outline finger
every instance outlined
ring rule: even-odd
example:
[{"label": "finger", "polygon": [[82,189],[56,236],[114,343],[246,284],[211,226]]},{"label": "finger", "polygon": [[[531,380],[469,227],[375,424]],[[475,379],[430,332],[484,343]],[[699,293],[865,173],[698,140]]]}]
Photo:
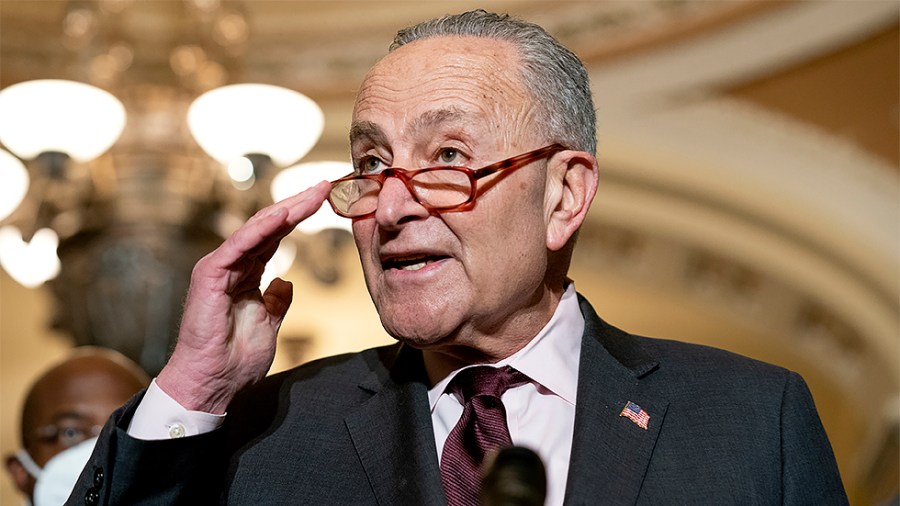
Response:
[{"label": "finger", "polygon": [[230,236],[216,252],[215,264],[221,267],[230,267],[243,258],[250,256],[271,256],[279,241],[289,234],[299,222],[315,213],[322,204],[331,186],[327,182],[323,182],[311,188],[261,210]]},{"label": "finger", "polygon": [[279,204],[288,208],[289,214],[287,222],[293,227],[313,214],[322,206],[330,191],[332,185],[327,181],[322,181],[306,190],[279,202]]},{"label": "finger", "polygon": [[302,192],[281,201],[277,205],[288,210],[288,217],[284,223],[284,228],[274,233],[264,242],[248,253],[263,263],[267,262],[271,259],[284,237],[292,232],[298,224],[316,212],[324,203],[324,199],[330,190],[330,182],[324,181],[308,189],[324,191],[324,195],[309,198],[309,192]]},{"label": "finger", "polygon": [[292,283],[275,277],[270,284],[263,295],[264,300],[267,312],[279,322],[284,318],[292,302]]},{"label": "finger", "polygon": [[247,245],[248,249],[265,242],[272,241],[276,243],[289,233],[301,222],[316,212],[322,205],[330,189],[330,183],[323,181],[315,186],[261,210],[234,234],[236,242]]}]

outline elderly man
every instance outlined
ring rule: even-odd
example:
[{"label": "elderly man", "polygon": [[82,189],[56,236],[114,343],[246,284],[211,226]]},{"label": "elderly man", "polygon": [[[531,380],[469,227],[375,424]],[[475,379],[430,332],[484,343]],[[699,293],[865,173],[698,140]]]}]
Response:
[{"label": "elderly man", "polygon": [[149,378],[139,366],[117,352],[103,348],[83,347],[75,350],[66,358],[43,373],[32,385],[26,396],[21,415],[21,433],[22,449],[14,455],[6,455],[6,469],[16,487],[36,506],[59,506],[65,501],[90,454],[93,441],[112,412],[149,384]]},{"label": "elderly man", "polygon": [[[478,503],[480,467],[487,454],[510,444],[534,449],[547,469],[547,504],[846,504],[846,500],[830,447],[804,382],[794,373],[717,350],[630,335],[602,322],[566,276],[575,240],[598,186],[593,107],[586,72],[580,60],[539,27],[507,17],[477,11],[431,21],[400,32],[390,51],[365,77],[355,105],[350,135],[354,174],[330,184],[322,184],[259,212],[194,269],[178,343],[169,362],[138,405],[130,404],[113,416],[71,499],[71,504],[296,504],[465,505]],[[338,213],[353,219],[353,231],[369,291],[387,331],[399,344],[326,359],[263,380],[273,358],[276,334],[291,301],[291,284],[277,279],[261,293],[259,278],[278,241],[327,199]]]}]

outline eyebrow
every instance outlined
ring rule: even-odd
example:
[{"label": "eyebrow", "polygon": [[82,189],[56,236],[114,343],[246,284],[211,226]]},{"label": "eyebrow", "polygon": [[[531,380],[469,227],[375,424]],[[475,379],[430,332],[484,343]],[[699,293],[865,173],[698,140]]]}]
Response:
[{"label": "eyebrow", "polygon": [[411,131],[417,132],[434,127],[438,125],[454,121],[458,121],[466,116],[464,111],[455,107],[427,111],[414,120],[411,125]]},{"label": "eyebrow", "polygon": [[56,423],[63,420],[71,419],[75,419],[79,420],[89,418],[86,414],[79,411],[72,410],[68,411],[65,411],[54,414],[52,421]]},{"label": "eyebrow", "polygon": [[350,127],[349,137],[351,144],[360,140],[361,139],[370,139],[375,142],[383,143],[386,139],[386,137],[381,129],[376,123],[368,121],[360,121],[362,122],[355,123]]},{"label": "eyebrow", "polygon": [[[410,125],[410,130],[415,134],[438,125],[460,120],[469,115],[463,110],[456,107],[450,107],[427,111],[423,113],[412,121]],[[351,144],[362,139],[368,139],[376,143],[383,144],[387,142],[387,137],[384,132],[376,123],[369,121],[361,121],[352,125],[350,129],[349,136]]]}]

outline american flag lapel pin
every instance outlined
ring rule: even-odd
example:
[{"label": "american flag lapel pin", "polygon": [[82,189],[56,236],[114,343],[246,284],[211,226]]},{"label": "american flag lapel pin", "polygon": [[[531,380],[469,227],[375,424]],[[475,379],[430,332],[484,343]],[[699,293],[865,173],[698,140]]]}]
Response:
[{"label": "american flag lapel pin", "polygon": [[630,401],[628,401],[619,416],[623,416],[629,419],[638,426],[645,430],[648,430],[648,424],[650,419],[650,415],[638,405]]}]

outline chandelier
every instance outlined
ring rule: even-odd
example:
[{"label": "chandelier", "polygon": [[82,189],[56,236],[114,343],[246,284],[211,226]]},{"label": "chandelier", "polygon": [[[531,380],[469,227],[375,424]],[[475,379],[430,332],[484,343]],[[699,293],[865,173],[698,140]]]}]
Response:
[{"label": "chandelier", "polygon": [[[22,81],[0,91],[0,267],[27,288],[48,283],[55,297],[53,326],[71,335],[76,345],[91,344],[115,348],[137,361],[153,375],[163,367],[176,332],[182,301],[193,265],[257,209],[309,187],[323,179],[334,179],[351,171],[349,163],[320,161],[297,164],[316,144],[323,131],[324,113],[312,99],[294,90],[263,83],[228,83],[228,67],[210,55],[231,53],[247,39],[247,25],[239,10],[226,8],[220,1],[186,0],[185,9],[204,19],[220,37],[197,38],[173,48],[170,58],[172,82],[152,83],[128,76],[141,72],[126,41],[98,37],[104,26],[114,26],[116,12],[103,10],[113,2],[72,2],[63,25],[67,37],[86,39],[75,45],[78,58],[88,62],[87,79],[54,78]],[[299,258],[319,282],[334,283],[339,277],[334,251],[347,242],[349,221],[336,217],[326,204],[285,241],[267,267],[263,282],[283,274]],[[128,8],[128,2],[114,2],[118,9]]]}]

